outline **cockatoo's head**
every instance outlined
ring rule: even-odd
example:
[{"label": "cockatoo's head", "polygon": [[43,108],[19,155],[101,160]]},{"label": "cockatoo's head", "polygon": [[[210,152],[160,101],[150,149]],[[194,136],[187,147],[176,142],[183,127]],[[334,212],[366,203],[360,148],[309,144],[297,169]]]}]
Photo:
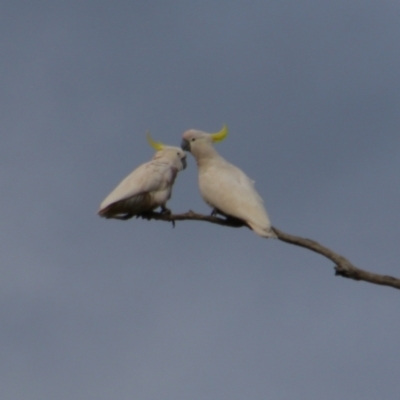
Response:
[{"label": "cockatoo's head", "polygon": [[186,160],[186,153],[182,149],[178,147],[170,146],[165,145],[160,142],[157,142],[152,139],[149,130],[146,134],[149,144],[157,151],[153,157],[154,160],[161,160],[161,159],[169,161],[173,167],[180,171],[186,168],[187,165]]},{"label": "cockatoo's head", "polygon": [[189,130],[184,133],[182,138],[181,147],[183,150],[190,151],[193,155],[196,158],[204,156],[210,152],[213,152],[212,147],[213,143],[221,141],[225,139],[228,133],[228,129],[225,124],[220,132],[214,133],[209,134],[201,131],[195,130]]}]

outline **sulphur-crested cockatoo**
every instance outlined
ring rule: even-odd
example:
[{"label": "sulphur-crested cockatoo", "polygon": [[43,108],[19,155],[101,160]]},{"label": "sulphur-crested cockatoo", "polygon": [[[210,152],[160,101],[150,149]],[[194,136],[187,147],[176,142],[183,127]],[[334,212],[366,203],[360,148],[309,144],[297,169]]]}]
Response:
[{"label": "sulphur-crested cockatoo", "polygon": [[221,141],[227,136],[228,131],[226,126],[218,133],[210,134],[196,130],[189,130],[184,133],[181,146],[183,150],[190,151],[196,160],[198,168],[198,179],[200,192],[205,202],[213,208],[213,214],[219,213],[227,217],[232,217],[241,220],[260,236],[267,238],[276,236],[272,229],[268,215],[263,205],[263,201],[257,192],[254,187],[254,182],[244,172],[221,157],[213,147],[213,143]]},{"label": "sulphur-crested cockatoo", "polygon": [[186,154],[181,148],[177,147],[167,146],[159,142],[154,142],[148,131],[147,138],[151,146],[157,151],[153,157],[152,160],[139,166],[118,185],[104,200],[101,204],[98,213],[101,217],[126,220],[135,216],[142,215],[155,209],[161,207],[162,212],[170,212],[166,207],[166,203],[170,199],[174,182],[178,172],[186,168]]}]

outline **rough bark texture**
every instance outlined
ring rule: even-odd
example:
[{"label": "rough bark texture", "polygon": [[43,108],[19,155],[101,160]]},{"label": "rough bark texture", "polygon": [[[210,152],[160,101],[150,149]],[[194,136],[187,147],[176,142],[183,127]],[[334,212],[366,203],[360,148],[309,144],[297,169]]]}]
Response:
[{"label": "rough bark texture", "polygon": [[[322,255],[330,260],[334,263],[335,275],[359,281],[364,281],[380,285],[389,286],[400,290],[400,279],[390,276],[381,275],[363,270],[356,267],[344,257],[336,253],[315,241],[285,233],[277,228],[273,227],[276,234],[281,241],[308,249]],[[150,220],[152,219],[170,222],[175,226],[176,221],[192,220],[197,221],[203,221],[225,226],[238,228],[248,226],[241,221],[236,219],[227,219],[215,216],[198,214],[190,210],[189,212],[181,214],[172,214],[152,212],[142,216],[144,218]]]}]

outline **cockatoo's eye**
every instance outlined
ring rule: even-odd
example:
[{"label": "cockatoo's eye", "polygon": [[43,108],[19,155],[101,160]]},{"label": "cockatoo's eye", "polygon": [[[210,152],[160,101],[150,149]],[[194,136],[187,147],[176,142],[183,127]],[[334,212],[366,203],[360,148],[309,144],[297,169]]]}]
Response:
[{"label": "cockatoo's eye", "polygon": [[193,142],[197,139],[194,138],[192,138],[191,141]]}]

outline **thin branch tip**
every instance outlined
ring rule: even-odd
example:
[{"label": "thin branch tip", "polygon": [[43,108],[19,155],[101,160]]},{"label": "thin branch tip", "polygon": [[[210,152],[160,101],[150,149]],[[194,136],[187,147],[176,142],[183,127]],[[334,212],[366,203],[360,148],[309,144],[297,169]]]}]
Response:
[{"label": "thin branch tip", "polygon": [[[363,281],[371,283],[400,289],[400,279],[390,276],[377,274],[357,268],[351,262],[341,255],[335,252],[313,240],[288,234],[272,226],[272,228],[278,239],[286,243],[305,248],[321,255],[330,260],[334,263],[335,276],[339,276],[358,281]],[[175,222],[187,220],[208,222],[219,225],[236,228],[245,227],[249,228],[246,223],[238,219],[223,216],[199,214],[190,209],[188,212],[180,214],[152,212],[141,215],[143,219],[152,220],[150,219],[171,222],[175,228]]]}]

